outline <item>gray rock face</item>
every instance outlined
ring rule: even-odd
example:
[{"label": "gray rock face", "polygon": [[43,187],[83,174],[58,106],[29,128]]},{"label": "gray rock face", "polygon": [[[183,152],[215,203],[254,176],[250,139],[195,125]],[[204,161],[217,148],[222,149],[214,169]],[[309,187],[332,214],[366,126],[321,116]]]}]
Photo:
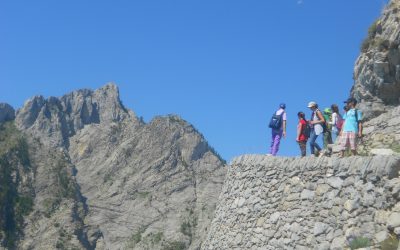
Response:
[{"label": "gray rock face", "polygon": [[364,128],[363,132],[364,136],[360,143],[359,148],[359,152],[364,155],[396,155],[400,154],[400,106],[394,108],[388,109],[388,111],[368,121],[363,124]]},{"label": "gray rock face", "polygon": [[3,122],[13,120],[15,119],[15,112],[14,108],[10,105],[6,103],[0,103],[0,122]]},{"label": "gray rock face", "polygon": [[[158,245],[152,243],[156,237],[162,237],[165,244],[179,242],[194,249],[199,247],[211,222],[225,173],[221,160],[211,151],[203,137],[199,135],[193,127],[178,117],[174,116],[156,118],[148,124],[138,128],[132,127],[124,123],[112,123],[108,126],[102,127],[96,125],[90,126],[80,131],[72,138],[69,151],[72,161],[78,170],[77,179],[83,194],[88,200],[89,213],[86,217],[87,224],[92,228],[99,228],[105,240],[105,249],[135,248],[140,249],[158,249]],[[133,238],[139,235],[143,238],[140,242],[136,242]]]},{"label": "gray rock face", "polygon": [[[310,158],[283,158],[258,155],[244,155],[234,159],[228,171],[214,219],[206,241],[201,249],[297,249],[299,245],[301,249],[347,249],[350,239],[361,237],[370,238],[374,248],[378,249],[379,244],[394,228],[399,227],[400,198],[398,192],[400,185],[400,157],[391,156],[358,157],[338,158],[334,157]],[[235,206],[239,202],[243,203],[242,207]]]},{"label": "gray rock face", "polygon": [[27,218],[23,237],[17,245],[22,249],[54,249],[58,247],[85,249],[156,249],[173,248],[198,249],[206,236],[213,216],[226,171],[225,164],[196,129],[178,116],[155,117],[150,123],[146,124],[137,119],[134,113],[124,108],[119,99],[118,88],[113,84],[109,84],[97,90],[79,90],[59,98],[52,97],[45,99],[40,96],[29,99],[17,113],[16,124],[29,140],[32,151],[36,175],[34,180],[35,204],[34,209]]},{"label": "gray rock face", "polygon": [[376,116],[386,111],[389,106],[396,106],[400,104],[400,28],[399,23],[400,13],[399,9],[400,5],[400,0],[391,0],[383,12],[381,17],[370,27],[368,36],[363,44],[363,51],[357,60],[354,71],[354,75],[355,83],[352,90],[352,95],[361,101],[358,107],[365,112],[365,117],[367,120]]}]

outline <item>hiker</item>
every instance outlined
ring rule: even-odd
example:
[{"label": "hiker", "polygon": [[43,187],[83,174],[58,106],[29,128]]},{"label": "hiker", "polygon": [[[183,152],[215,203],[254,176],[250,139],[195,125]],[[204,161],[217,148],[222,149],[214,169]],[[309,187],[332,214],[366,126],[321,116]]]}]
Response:
[{"label": "hiker", "polygon": [[280,141],[282,137],[286,138],[286,121],[287,121],[285,108],[286,110],[286,105],[283,103],[281,103],[278,110],[274,113],[271,119],[269,126],[272,130],[272,137],[270,151],[270,155],[276,156],[277,153],[279,149]]},{"label": "hiker", "polygon": [[310,136],[310,140],[309,144],[310,144],[311,155],[314,156],[319,156],[320,152],[322,149],[321,148],[316,141],[319,135],[323,133],[323,128],[322,124],[326,122],[321,112],[318,108],[318,104],[317,103],[312,101],[313,102],[309,102],[308,106],[312,111],[311,119],[309,123],[312,127]]},{"label": "hiker", "polygon": [[329,144],[333,144],[332,137],[331,128],[332,130],[332,125],[330,124],[332,116],[332,110],[329,108],[325,108],[323,114],[325,121],[325,122],[323,125],[324,130],[323,135],[324,133],[323,141],[324,149],[327,150]]},{"label": "hiker", "polygon": [[341,156],[343,157],[347,148],[350,146],[351,151],[353,155],[357,155],[357,137],[360,138],[362,137],[362,112],[356,108],[357,100],[354,98],[349,98],[345,103],[347,104],[348,110],[343,117],[344,121],[343,127],[340,133],[340,138]]},{"label": "hiker", "polygon": [[306,146],[309,135],[309,131],[306,131],[309,129],[307,125],[307,121],[305,119],[305,114],[302,112],[298,112],[297,117],[298,115],[299,122],[297,128],[297,133],[296,140],[299,145],[302,157],[306,156]]},{"label": "hiker", "polygon": [[339,112],[339,108],[338,105],[334,104],[331,105],[332,115],[330,123],[332,127],[332,141],[335,142],[336,142],[337,139],[342,128],[343,123],[344,121],[342,117]]}]

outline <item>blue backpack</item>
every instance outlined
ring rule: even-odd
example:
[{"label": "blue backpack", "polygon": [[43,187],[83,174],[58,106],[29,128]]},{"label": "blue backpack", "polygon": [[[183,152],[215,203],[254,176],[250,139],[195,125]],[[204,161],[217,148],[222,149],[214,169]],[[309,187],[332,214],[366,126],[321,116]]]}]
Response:
[{"label": "blue backpack", "polygon": [[269,128],[276,129],[276,130],[281,129],[282,123],[283,114],[286,112],[282,112],[280,115],[276,115],[276,113],[273,114],[270,121],[269,126]]}]

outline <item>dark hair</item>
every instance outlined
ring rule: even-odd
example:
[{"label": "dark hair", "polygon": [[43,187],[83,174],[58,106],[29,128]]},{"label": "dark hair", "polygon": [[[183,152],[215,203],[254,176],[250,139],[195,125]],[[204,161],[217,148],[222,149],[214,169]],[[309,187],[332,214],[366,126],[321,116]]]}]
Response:
[{"label": "dark hair", "polygon": [[299,118],[303,119],[304,121],[305,117],[305,114],[304,113],[300,111],[301,112],[297,112],[299,113],[297,114]]},{"label": "dark hair", "polygon": [[339,109],[337,105],[336,104],[332,104],[331,107],[332,113],[337,113],[338,114],[339,113]]},{"label": "dark hair", "polygon": [[347,105],[342,108],[347,112],[349,109],[349,107]]}]

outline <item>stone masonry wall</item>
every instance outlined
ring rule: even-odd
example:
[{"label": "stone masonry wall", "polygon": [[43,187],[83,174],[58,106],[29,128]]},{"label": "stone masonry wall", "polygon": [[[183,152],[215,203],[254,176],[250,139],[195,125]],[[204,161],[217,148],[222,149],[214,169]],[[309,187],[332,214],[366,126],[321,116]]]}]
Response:
[{"label": "stone masonry wall", "polygon": [[392,156],[359,157],[339,158],[334,157],[310,158],[285,158],[256,155],[245,155],[234,159],[230,166],[211,228],[201,249],[345,249],[351,240],[359,237],[370,238],[373,249],[379,248],[381,242],[393,234],[400,234],[400,180],[399,176],[400,158]]}]

